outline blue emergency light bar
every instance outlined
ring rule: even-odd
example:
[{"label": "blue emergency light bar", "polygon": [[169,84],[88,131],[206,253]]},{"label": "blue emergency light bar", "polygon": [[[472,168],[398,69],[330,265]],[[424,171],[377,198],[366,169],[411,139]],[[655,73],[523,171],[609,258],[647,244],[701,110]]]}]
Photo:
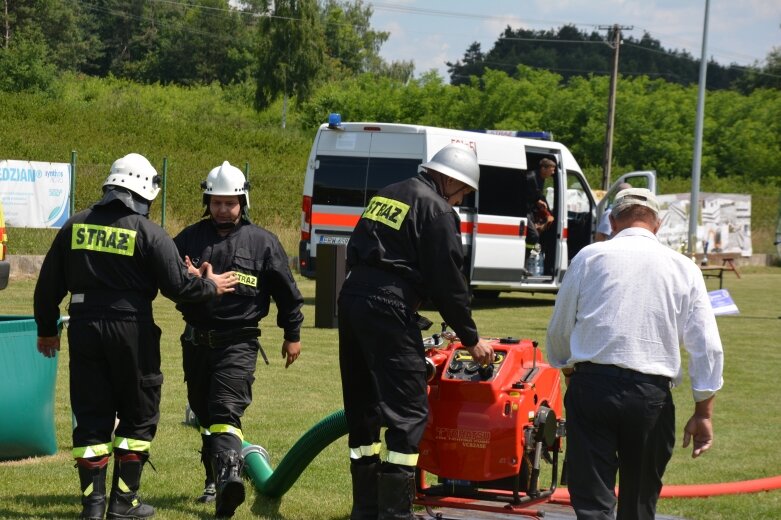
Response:
[{"label": "blue emergency light bar", "polygon": [[551,141],[553,140],[553,134],[549,131],[526,131],[504,130],[497,130],[475,129],[473,130],[468,130],[474,132],[515,137],[531,138],[536,139]]},{"label": "blue emergency light bar", "polygon": [[328,120],[328,128],[333,129],[341,129],[341,115],[338,113],[330,113]]}]

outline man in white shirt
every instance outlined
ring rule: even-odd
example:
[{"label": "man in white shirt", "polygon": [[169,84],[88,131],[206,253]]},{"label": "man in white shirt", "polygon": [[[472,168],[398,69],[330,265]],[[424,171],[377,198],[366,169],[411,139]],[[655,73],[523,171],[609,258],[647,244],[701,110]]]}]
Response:
[{"label": "man in white shirt", "polygon": [[[617,519],[653,519],[666,465],[671,458],[675,440],[675,413],[670,388],[682,381],[680,344],[689,352],[689,370],[695,406],[693,414],[684,427],[683,447],[693,441],[692,457],[698,457],[713,445],[712,419],[714,395],[722,386],[723,349],[701,271],[690,259],[660,244],[656,236],[660,225],[658,201],[649,189],[633,188],[618,192],[610,215],[614,238],[585,247],[574,259],[562,283],[548,329],[546,349],[550,365],[561,368],[568,386],[565,398],[567,425],[567,463],[569,495],[579,519],[613,519],[617,509]],[[619,499],[614,493],[617,471],[619,476]]]}]

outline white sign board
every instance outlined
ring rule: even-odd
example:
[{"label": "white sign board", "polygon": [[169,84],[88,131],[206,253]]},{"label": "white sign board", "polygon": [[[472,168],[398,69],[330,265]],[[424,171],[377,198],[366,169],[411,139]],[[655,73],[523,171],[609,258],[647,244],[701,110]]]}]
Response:
[{"label": "white sign board", "polygon": [[[744,256],[752,256],[751,229],[751,195],[738,194],[701,193],[699,197],[700,207],[700,218],[698,219],[696,253],[728,253]],[[662,225],[657,236],[662,243],[672,248],[683,252],[688,251],[688,243],[690,194],[657,195],[661,208],[660,214]]]},{"label": "white sign board", "polygon": [[0,160],[0,198],[4,208],[6,227],[61,228],[69,216],[69,201],[71,181],[71,164],[12,160]]},{"label": "white sign board", "polygon": [[732,314],[739,314],[739,311],[735,303],[726,289],[720,289],[708,293],[712,308],[716,316]]}]

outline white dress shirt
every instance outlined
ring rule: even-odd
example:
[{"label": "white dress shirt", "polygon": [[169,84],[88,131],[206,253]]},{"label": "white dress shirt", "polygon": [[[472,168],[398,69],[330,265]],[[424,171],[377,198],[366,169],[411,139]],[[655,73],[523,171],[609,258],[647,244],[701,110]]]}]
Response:
[{"label": "white dress shirt", "polygon": [[547,332],[546,351],[550,364],[557,368],[570,367],[581,361],[615,365],[644,373],[670,377],[676,386],[682,381],[680,349],[681,343],[689,353],[689,371],[694,399],[697,403],[708,398],[722,387],[723,351],[715,318],[700,269],[687,257],[661,244],[652,232],[642,228],[628,228],[615,235],[611,240],[592,244],[582,249],[575,257],[563,280]]}]

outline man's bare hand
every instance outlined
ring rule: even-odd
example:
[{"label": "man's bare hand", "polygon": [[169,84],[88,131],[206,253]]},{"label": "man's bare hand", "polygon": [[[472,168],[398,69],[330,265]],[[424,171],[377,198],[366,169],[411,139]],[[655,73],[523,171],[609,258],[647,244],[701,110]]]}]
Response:
[{"label": "man's bare hand", "polygon": [[688,421],[684,429],[683,444],[683,448],[687,448],[693,438],[692,454],[692,458],[696,458],[711,448],[713,441],[713,428],[711,418],[693,415]]},{"label": "man's bare hand", "polygon": [[204,276],[215,283],[217,287],[217,295],[221,295],[225,293],[233,292],[235,291],[235,287],[238,283],[238,278],[235,272],[231,271],[218,275],[214,274],[211,264],[205,261],[203,265],[204,269]]},{"label": "man's bare hand", "polygon": [[283,358],[286,358],[286,363],[285,368],[288,368],[291,364],[297,360],[300,355],[301,347],[301,342],[293,342],[285,340],[283,343],[281,352]]},{"label": "man's bare hand", "polygon": [[45,337],[40,337],[40,335],[37,339],[37,348],[39,352],[47,358],[51,358],[55,356],[56,352],[60,350],[60,340],[59,336]]},{"label": "man's bare hand", "polygon": [[466,347],[475,362],[476,362],[482,366],[492,363],[494,359],[494,353],[493,349],[489,343],[481,339],[480,338],[476,345],[470,347]]},{"label": "man's bare hand", "polygon": [[195,267],[192,263],[190,258],[186,255],[184,259],[189,274],[200,277],[202,275],[202,271]]}]

